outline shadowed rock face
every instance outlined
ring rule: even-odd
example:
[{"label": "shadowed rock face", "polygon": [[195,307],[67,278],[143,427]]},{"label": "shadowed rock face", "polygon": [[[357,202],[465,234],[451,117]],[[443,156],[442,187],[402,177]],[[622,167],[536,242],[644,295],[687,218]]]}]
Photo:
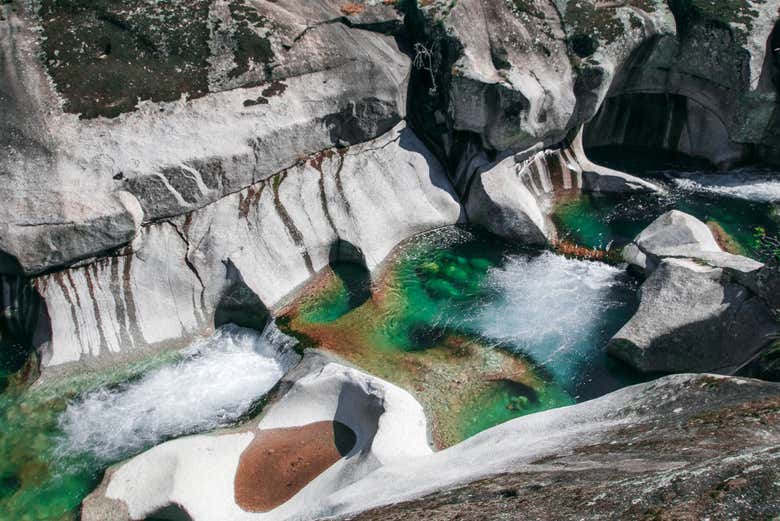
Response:
[{"label": "shadowed rock face", "polygon": [[646,41],[620,67],[606,99],[585,135],[585,146],[629,146],[639,151],[666,151],[704,160],[719,168],[726,168],[742,162],[760,160],[776,162],[778,152],[776,108],[777,90],[771,79],[775,67],[774,25],[778,10],[777,2],[758,3],[738,1],[708,2],[696,0],[668,1],[675,18],[678,34],[665,34]]}]

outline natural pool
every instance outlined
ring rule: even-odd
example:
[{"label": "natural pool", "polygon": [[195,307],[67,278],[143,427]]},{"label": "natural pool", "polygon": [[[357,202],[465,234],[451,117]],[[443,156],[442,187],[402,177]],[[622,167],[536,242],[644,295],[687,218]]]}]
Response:
[{"label": "natural pool", "polygon": [[728,172],[693,170],[670,169],[664,164],[652,164],[645,159],[615,155],[609,150],[596,150],[593,156],[612,167],[649,179],[667,190],[664,195],[638,195],[628,196],[597,194],[583,194],[560,200],[556,206],[553,217],[562,239],[588,248],[603,249],[621,247],[631,240],[656,218],[667,211],[675,209],[688,213],[707,223],[723,247],[734,253],[755,257],[761,260],[760,239],[761,235],[780,236],[780,177],[777,172],[759,169],[745,169]]},{"label": "natural pool", "polygon": [[[307,346],[321,347],[362,369],[407,389],[422,402],[429,417],[432,442],[444,448],[497,424],[522,415],[590,399],[637,381],[638,377],[606,356],[605,344],[635,311],[637,282],[619,266],[574,259],[547,252],[523,250],[472,230],[452,228],[429,233],[400,246],[373,279],[359,264],[337,263],[322,272],[279,312],[278,326]],[[262,398],[293,361],[280,353],[291,341],[273,328],[264,334],[227,327],[212,338],[181,352],[164,353],[110,372],[60,380],[27,388],[17,383],[13,372],[19,369],[24,357],[11,356],[0,364],[0,520],[76,520],[79,502],[94,488],[106,467],[169,438],[230,426],[255,414]],[[585,195],[560,202],[553,217],[566,238],[583,246],[600,248],[626,243],[662,212],[676,207],[708,222],[734,250],[755,255],[755,229],[760,226],[772,235],[779,231],[776,201],[778,182],[761,172],[749,172],[736,182],[728,176],[654,174],[668,189],[667,195],[619,198]]]},{"label": "natural pool", "polygon": [[388,262],[378,279],[371,282],[368,273],[355,265],[339,264],[323,272],[281,311],[282,329],[309,345],[324,348],[363,369],[410,391],[425,407],[434,444],[447,447],[485,429],[518,416],[589,399],[638,380],[605,355],[606,343],[636,309],[636,282],[623,269],[596,262],[570,259],[548,252],[522,251],[489,236],[454,228],[430,233],[404,244]]}]

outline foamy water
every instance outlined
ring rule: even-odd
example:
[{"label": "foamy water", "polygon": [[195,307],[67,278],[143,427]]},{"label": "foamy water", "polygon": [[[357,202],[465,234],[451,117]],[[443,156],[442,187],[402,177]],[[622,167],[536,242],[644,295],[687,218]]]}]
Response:
[{"label": "foamy water", "polygon": [[234,326],[221,327],[213,336],[197,343],[187,350],[179,362],[150,372],[138,380],[112,388],[96,390],[70,403],[59,419],[63,435],[60,441],[60,449],[63,454],[90,454],[102,461],[115,461],[175,436],[211,430],[235,422],[260,398],[267,393],[296,361],[297,356],[291,349],[294,341],[277,330],[273,324],[263,333]]},{"label": "foamy water", "polygon": [[488,283],[499,297],[481,309],[472,325],[480,333],[528,355],[563,382],[579,377],[580,365],[594,359],[610,337],[620,326],[634,299],[634,284],[623,270],[603,263],[570,259],[547,252],[535,257],[511,256],[502,268],[493,269],[489,274]]},{"label": "foamy water", "polygon": [[673,183],[683,190],[708,193],[758,202],[780,202],[780,174],[768,172],[742,171],[736,171],[727,173],[689,173],[669,176]]}]

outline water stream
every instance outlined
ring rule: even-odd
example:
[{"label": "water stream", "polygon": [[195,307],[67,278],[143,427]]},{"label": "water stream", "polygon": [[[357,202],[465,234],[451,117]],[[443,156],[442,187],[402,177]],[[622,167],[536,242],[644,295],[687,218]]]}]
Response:
[{"label": "water stream", "polygon": [[[454,227],[425,234],[401,245],[373,276],[359,265],[338,263],[316,275],[279,313],[276,323],[262,333],[230,326],[182,351],[162,353],[105,372],[82,374],[29,387],[20,386],[10,374],[0,395],[0,519],[75,521],[80,502],[98,483],[106,467],[168,439],[236,424],[258,412],[264,396],[297,360],[290,335],[303,345],[327,350],[362,369],[405,388],[424,404],[434,445],[443,448],[512,418],[597,397],[641,379],[605,354],[605,344],[636,310],[638,281],[623,266],[569,258],[549,252],[525,250],[472,230]],[[667,188],[667,195],[619,197],[585,194],[559,201],[553,218],[565,239],[590,248],[620,247],[670,207],[684,210],[704,220],[732,251],[756,255],[756,227],[775,234],[780,231],[776,204],[780,196],[780,183],[764,171],[729,174],[653,172],[652,176]]]},{"label": "water stream", "polygon": [[213,335],[180,352],[164,353],[117,370],[95,373],[47,383],[27,389],[9,389],[0,396],[0,519],[17,521],[74,520],[79,503],[96,485],[106,467],[173,437],[211,430],[233,424],[252,411],[255,405],[296,361],[298,357],[291,348],[295,342],[272,326],[263,333],[226,325]]}]

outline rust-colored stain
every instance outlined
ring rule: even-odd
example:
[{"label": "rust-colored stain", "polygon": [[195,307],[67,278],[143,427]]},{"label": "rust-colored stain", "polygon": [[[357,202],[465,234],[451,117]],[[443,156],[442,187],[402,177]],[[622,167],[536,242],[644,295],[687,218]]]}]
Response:
[{"label": "rust-colored stain", "polygon": [[236,503],[246,512],[267,512],[283,504],[293,497],[309,483],[342,458],[355,446],[356,436],[350,428],[338,422],[325,421],[292,428],[257,430],[254,439],[241,455],[236,473],[234,485]]}]

